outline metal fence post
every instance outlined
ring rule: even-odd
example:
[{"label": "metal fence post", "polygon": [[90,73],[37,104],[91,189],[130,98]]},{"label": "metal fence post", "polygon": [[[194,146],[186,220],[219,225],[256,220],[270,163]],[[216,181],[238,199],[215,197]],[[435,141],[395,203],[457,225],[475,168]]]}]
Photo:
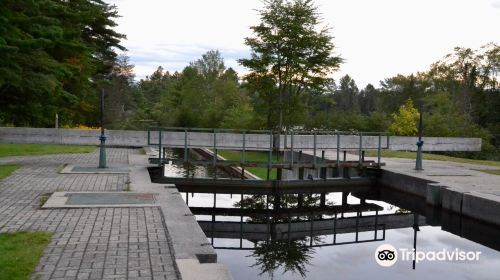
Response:
[{"label": "metal fence post", "polygon": [[378,144],[377,159],[378,167],[380,167],[381,155],[381,134],[379,134],[378,137]]},{"label": "metal fence post", "polygon": [[315,170],[317,162],[316,158],[317,150],[316,135],[316,131],[314,131],[313,138],[313,167]]},{"label": "metal fence post", "polygon": [[361,167],[362,163],[362,134],[360,131],[359,136],[359,149],[358,153],[359,159],[359,164]]},{"label": "metal fence post", "polygon": [[216,165],[217,159],[217,132],[215,128],[213,131],[213,162],[214,174],[215,172]]},{"label": "metal fence post", "polygon": [[291,134],[291,156],[290,167],[293,168],[294,160],[294,133],[292,129]]},{"label": "metal fence post", "polygon": [[340,135],[337,131],[336,135],[337,137],[337,174],[340,178]]},{"label": "metal fence post", "polygon": [[247,132],[243,131],[243,136],[242,134],[243,139],[242,144],[241,163],[244,164],[245,162],[246,143],[246,133]]},{"label": "metal fence post", "polygon": [[184,162],[187,163],[188,161],[188,133],[186,128],[184,131],[185,136],[184,134]]},{"label": "metal fence post", "polygon": [[158,147],[158,166],[161,166],[162,162],[162,132],[161,128],[159,128],[159,132],[158,136],[159,134]]},{"label": "metal fence post", "polygon": [[269,135],[270,138],[269,139],[270,144],[268,157],[267,172],[267,180],[270,180],[271,163],[272,161],[273,143],[273,137],[272,130]]}]

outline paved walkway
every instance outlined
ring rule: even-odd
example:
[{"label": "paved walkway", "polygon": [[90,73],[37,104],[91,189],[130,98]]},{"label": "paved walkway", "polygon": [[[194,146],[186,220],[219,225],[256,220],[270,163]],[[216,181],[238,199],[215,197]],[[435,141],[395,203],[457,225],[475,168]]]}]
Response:
[{"label": "paved walkway", "polygon": [[478,170],[500,170],[500,166],[490,166],[474,164],[452,162],[432,160],[423,160],[423,166],[424,170],[420,171],[414,170],[415,166],[415,160],[410,159],[390,158],[383,158],[382,161],[386,163],[385,169],[391,171],[400,173],[427,180],[438,182],[444,185],[447,185],[467,191],[473,191],[492,195],[500,197],[500,176],[486,173]]},{"label": "paved walkway", "polygon": [[[66,164],[90,164],[98,162],[98,153],[82,154],[0,158],[0,164],[19,163],[24,166],[0,182],[0,232],[31,231],[45,230],[53,233],[52,241],[46,249],[32,278],[37,279],[178,279],[179,275],[175,267],[168,235],[165,228],[163,215],[158,207],[126,208],[101,208],[40,210],[40,200],[43,195],[57,191],[120,191],[125,190],[130,179],[128,174],[59,174],[58,171]],[[108,164],[129,164],[128,156],[138,152],[132,149],[107,149]]]}]

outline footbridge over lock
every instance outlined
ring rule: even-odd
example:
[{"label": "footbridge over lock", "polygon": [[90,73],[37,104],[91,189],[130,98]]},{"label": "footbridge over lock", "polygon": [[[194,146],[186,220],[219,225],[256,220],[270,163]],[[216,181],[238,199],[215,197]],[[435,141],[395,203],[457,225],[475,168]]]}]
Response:
[{"label": "footbridge over lock", "polygon": [[[250,186],[259,192],[274,193],[276,189],[298,191],[304,185],[315,185],[322,188],[327,188],[334,185],[341,188],[370,184],[370,175],[385,164],[381,160],[381,151],[386,150],[416,150],[417,137],[395,137],[382,132],[351,132],[316,130],[311,131],[293,130],[280,133],[262,130],[240,130],[154,127],[147,131],[147,144],[156,148],[156,156],[150,158],[150,162],[155,163],[162,167],[166,164],[181,164],[185,166],[210,166],[214,168],[230,168],[241,174],[240,178],[230,178],[229,180],[218,178],[215,172],[212,178],[196,178],[187,172],[184,177],[166,177],[158,179],[160,183],[173,183],[177,185],[209,187],[216,179],[218,188],[232,189]],[[479,151],[481,146],[481,139],[471,138],[460,138],[424,137],[425,151]],[[246,177],[245,173],[247,168],[262,168],[267,170],[267,176],[261,180]],[[234,150],[239,152],[239,159],[227,160],[219,156],[219,150]],[[166,152],[166,148],[180,148],[183,154],[175,158],[169,158]],[[250,160],[246,153],[259,151],[265,155],[265,160]],[[190,157],[191,152],[201,149],[206,156],[200,160]],[[365,160],[366,150],[375,150],[376,159]],[[270,176],[275,169],[276,177]],[[329,153],[329,157],[325,158],[325,152]],[[337,155],[332,158],[331,153]]]},{"label": "footbridge over lock", "polygon": [[[417,151],[416,143],[419,137],[407,136],[391,136],[385,132],[332,131],[324,130],[293,130],[280,133],[274,131],[264,130],[205,129],[201,128],[193,128],[158,127],[147,130],[147,145],[160,145],[175,148],[193,148],[226,149],[256,151],[266,151],[273,149],[282,151],[289,150],[331,150],[339,149],[343,150],[364,149],[382,149],[408,151]],[[425,144],[425,151],[481,151],[481,138],[447,137],[422,137]]]}]

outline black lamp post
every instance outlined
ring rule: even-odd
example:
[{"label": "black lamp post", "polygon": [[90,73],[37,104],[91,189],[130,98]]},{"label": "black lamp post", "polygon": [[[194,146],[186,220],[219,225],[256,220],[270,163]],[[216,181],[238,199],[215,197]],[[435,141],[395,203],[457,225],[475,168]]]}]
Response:
[{"label": "black lamp post", "polygon": [[417,147],[417,151],[416,160],[415,170],[423,170],[422,163],[422,147],[424,143],[422,139],[423,133],[423,108],[422,102],[420,102],[419,111],[419,118],[418,137],[419,137],[417,143],[416,142]]},{"label": "black lamp post", "polygon": [[101,134],[99,138],[100,140],[100,145],[99,164],[98,168],[107,168],[106,160],[106,156],[105,145],[106,137],[104,133],[104,89],[102,89],[100,97],[100,116]]}]

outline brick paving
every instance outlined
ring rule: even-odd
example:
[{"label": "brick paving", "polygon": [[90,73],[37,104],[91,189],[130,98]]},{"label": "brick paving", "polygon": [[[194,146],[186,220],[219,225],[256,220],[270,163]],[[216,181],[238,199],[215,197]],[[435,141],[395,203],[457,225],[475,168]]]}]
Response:
[{"label": "brick paving", "polygon": [[[94,152],[89,154],[72,154],[30,157],[18,157],[0,158],[0,164],[20,163],[24,166],[0,182],[0,232],[31,231],[48,231],[53,233],[52,239],[45,251],[31,279],[178,279],[169,242],[169,238],[164,226],[163,217],[158,207],[61,209],[40,210],[40,200],[44,195],[57,191],[121,191],[126,189],[129,178],[129,174],[59,174],[58,171],[66,164],[92,164],[98,162],[98,153]],[[128,155],[137,151],[130,149],[107,149],[108,164],[128,164]]]}]

